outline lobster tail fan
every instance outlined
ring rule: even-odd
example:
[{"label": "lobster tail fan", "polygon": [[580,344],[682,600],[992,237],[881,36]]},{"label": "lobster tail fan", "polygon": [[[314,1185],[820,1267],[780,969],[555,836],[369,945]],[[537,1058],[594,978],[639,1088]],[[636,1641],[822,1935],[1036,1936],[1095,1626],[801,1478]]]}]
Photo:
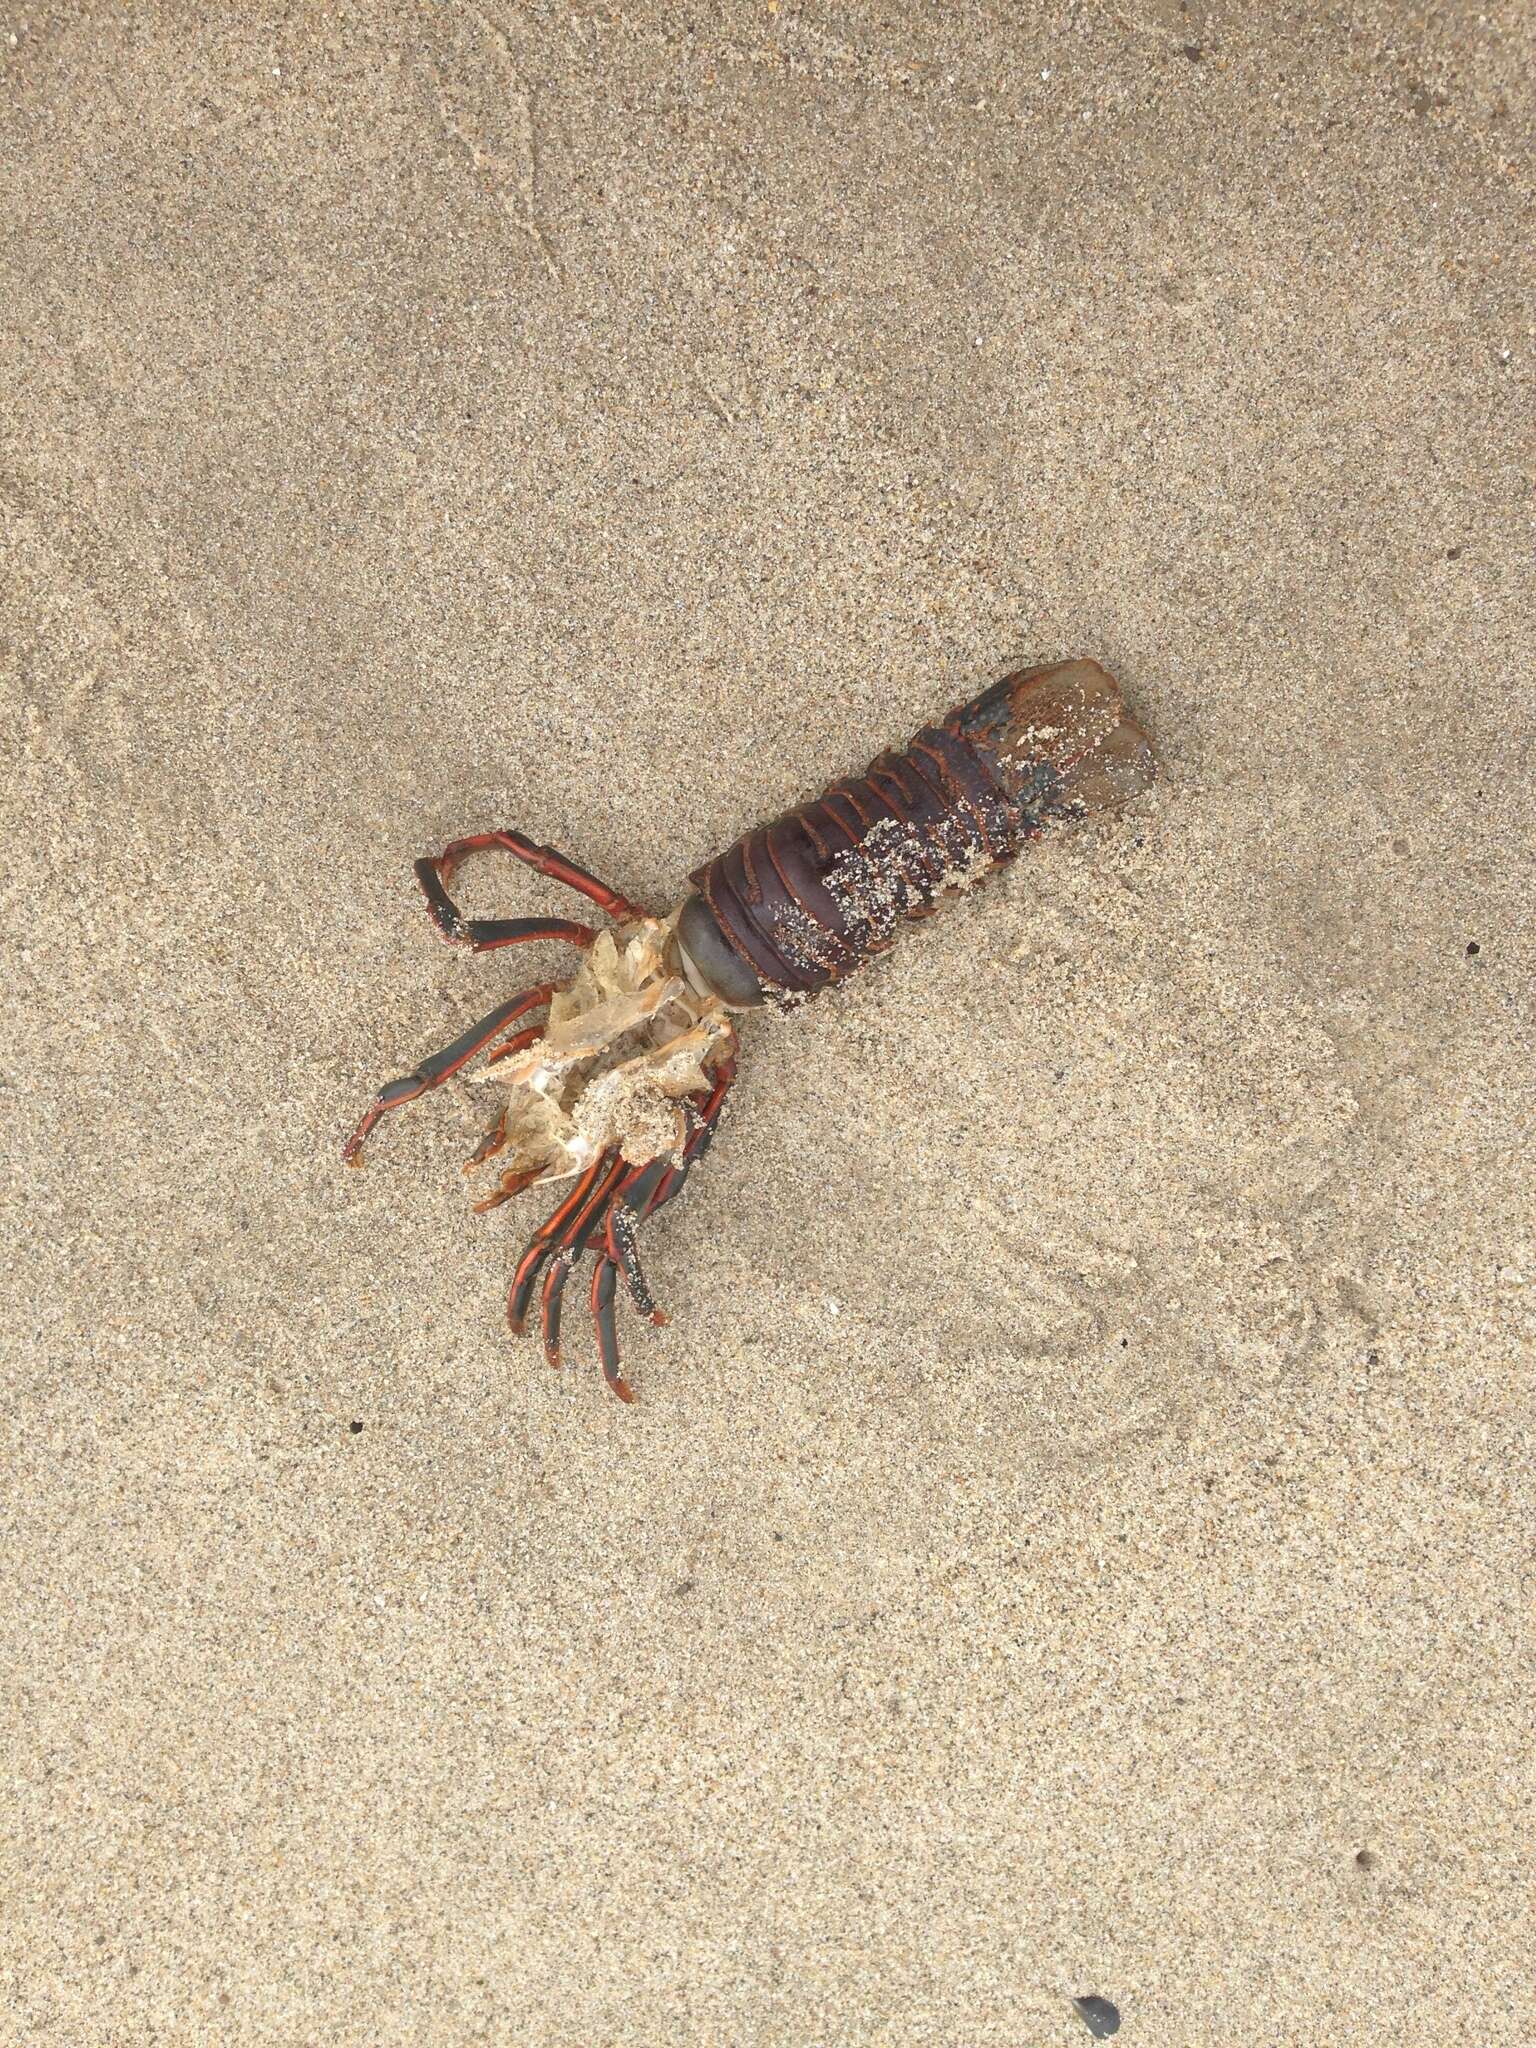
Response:
[{"label": "lobster tail fan", "polygon": [[951,728],[970,743],[1005,796],[1040,820],[1073,820],[1116,809],[1150,786],[1156,771],[1149,738],[1127,711],[1118,684],[1099,664],[1086,658],[1015,673],[951,716]]},{"label": "lobster tail fan", "polygon": [[1155,778],[1156,766],[1148,735],[1129,715],[1122,715],[1110,732],[1076,760],[1062,775],[1059,804],[1067,816],[1082,817],[1116,810],[1147,789]]}]

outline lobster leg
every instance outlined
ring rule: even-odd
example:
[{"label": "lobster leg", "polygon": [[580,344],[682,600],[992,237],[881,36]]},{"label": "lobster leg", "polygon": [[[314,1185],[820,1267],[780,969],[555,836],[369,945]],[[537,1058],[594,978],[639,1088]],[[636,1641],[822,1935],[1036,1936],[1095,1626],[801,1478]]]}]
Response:
[{"label": "lobster leg", "polygon": [[637,1311],[658,1327],[666,1324],[668,1318],[655,1302],[639,1259],[637,1239],[639,1224],[656,1214],[682,1192],[687,1177],[707,1149],[713,1135],[713,1125],[698,1131],[696,1145],[691,1146],[681,1165],[668,1165],[659,1182],[643,1202],[616,1204],[611,1219],[612,1238],[604,1253],[622,1269]]},{"label": "lobster leg", "polygon": [[[495,1123],[479,1142],[462,1169],[467,1174],[502,1150],[507,1142],[508,1105],[504,1105]],[[488,1065],[527,1049],[544,1035],[543,1027],[535,1026],[518,1033],[492,1050],[488,1056]],[[476,1211],[496,1206],[517,1189],[513,1188],[494,1196],[485,1202],[472,1205]],[[537,1178],[540,1170],[536,1169],[519,1179],[519,1185],[527,1185]],[[505,1176],[504,1181],[512,1180],[515,1176]]]},{"label": "lobster leg", "polygon": [[622,922],[644,917],[643,909],[554,849],[536,844],[516,831],[508,829],[466,837],[450,843],[441,854],[416,860],[413,871],[426,897],[431,920],[445,939],[482,951],[545,937],[567,938],[580,945],[590,945],[596,935],[591,928],[567,920],[465,919],[447,892],[447,885],[463,856],[476,851],[501,850],[585,895],[610,917]]},{"label": "lobster leg", "polygon": [[514,1336],[522,1334],[538,1272],[572,1217],[580,1211],[594,1186],[610,1167],[613,1155],[605,1152],[585,1170],[571,1191],[527,1242],[516,1268],[508,1298],[507,1313],[509,1326]]},{"label": "lobster leg", "polygon": [[[622,1377],[614,1305],[617,1274],[621,1265],[638,1311],[658,1326],[668,1319],[655,1303],[641,1269],[635,1244],[636,1219],[643,1220],[679,1193],[697,1153],[680,1168],[669,1167],[665,1161],[652,1162],[663,1169],[650,1194],[633,1203],[616,1200],[610,1205],[606,1241],[594,1271],[591,1304],[601,1364],[606,1382],[618,1397],[627,1402],[635,1400],[634,1391]],[[641,1194],[638,1182],[632,1195]]]},{"label": "lobster leg", "polygon": [[526,1049],[537,1041],[544,1033],[542,1027],[532,1027],[517,1034],[513,1038],[494,1048],[488,1057],[488,1064],[493,1064]]},{"label": "lobster leg", "polygon": [[597,936],[592,927],[562,919],[466,919],[448,895],[433,857],[424,857],[414,863],[414,874],[424,893],[430,917],[442,937],[450,943],[464,944],[477,953],[545,939],[564,939],[586,949]]},{"label": "lobster leg", "polygon": [[515,1019],[549,999],[555,984],[543,984],[503,1003],[445,1047],[424,1059],[415,1071],[385,1084],[342,1149],[342,1158],[348,1165],[360,1165],[362,1145],[383,1114],[441,1085],[469,1061]]},{"label": "lobster leg", "polygon": [[559,1336],[563,1290],[571,1269],[591,1242],[617,1183],[625,1176],[626,1168],[621,1158],[614,1158],[612,1166],[554,1244],[545,1277],[541,1305],[541,1333],[546,1360],[557,1371],[561,1362]]},{"label": "lobster leg", "polygon": [[[645,1278],[638,1251],[638,1226],[661,1209],[680,1192],[689,1171],[709,1142],[706,1134],[697,1151],[686,1151],[681,1166],[669,1158],[653,1161],[625,1198],[615,1200],[610,1210],[604,1255],[622,1270],[637,1312],[659,1327],[667,1322],[666,1314],[658,1307]],[[689,1144],[701,1133],[697,1125]]]},{"label": "lobster leg", "polygon": [[713,1087],[698,1111],[687,1105],[692,1122],[680,1163],[665,1157],[650,1163],[621,1188],[610,1210],[604,1255],[623,1270],[636,1310],[657,1325],[667,1321],[650,1292],[639,1261],[637,1242],[638,1226],[679,1194],[688,1174],[708,1150],[717,1127],[725,1095],[736,1073],[733,1056],[718,1067]]},{"label": "lobster leg", "polygon": [[506,1143],[507,1106],[503,1106],[494,1125],[480,1140],[464,1165],[462,1171],[467,1174],[502,1150]]},{"label": "lobster leg", "polygon": [[618,1398],[627,1403],[635,1401],[634,1391],[622,1375],[614,1309],[616,1269],[612,1260],[604,1254],[597,1262],[592,1285],[592,1310],[602,1368],[606,1383]]},{"label": "lobster leg", "polygon": [[656,1324],[667,1320],[652,1298],[641,1267],[635,1239],[639,1223],[679,1194],[690,1171],[708,1149],[717,1126],[724,1097],[735,1072],[733,1058],[722,1064],[688,1141],[680,1165],[663,1157],[630,1174],[609,1202],[603,1245],[593,1276],[591,1306],[604,1378],[617,1397],[629,1403],[636,1397],[621,1372],[614,1303],[618,1270],[622,1269],[638,1310]]},{"label": "lobster leg", "polygon": [[616,1196],[609,1208],[605,1237],[604,1259],[610,1266],[622,1270],[637,1311],[658,1325],[666,1320],[650,1292],[640,1264],[637,1245],[638,1226],[651,1209],[662,1183],[672,1171],[670,1160],[663,1156],[638,1171]]},{"label": "lobster leg", "polygon": [[484,1213],[501,1205],[542,1178],[543,1169],[539,1167],[522,1170],[509,1170],[502,1175],[498,1189],[488,1196],[471,1204],[472,1211],[477,1214]]},{"label": "lobster leg", "polygon": [[557,850],[537,844],[513,829],[506,828],[453,841],[434,862],[445,885],[463,857],[470,852],[494,849],[506,851],[540,873],[559,881],[589,898],[615,921],[624,922],[645,917],[645,910]]}]

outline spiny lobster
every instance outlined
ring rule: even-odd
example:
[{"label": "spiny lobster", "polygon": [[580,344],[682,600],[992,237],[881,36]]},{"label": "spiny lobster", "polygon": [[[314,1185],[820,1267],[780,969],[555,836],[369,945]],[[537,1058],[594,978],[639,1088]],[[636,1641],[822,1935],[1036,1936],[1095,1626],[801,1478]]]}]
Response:
[{"label": "spiny lobster", "polygon": [[[542,1272],[541,1333],[549,1363],[559,1366],[562,1295],[572,1268],[588,1249],[597,1253],[590,1300],[604,1379],[623,1401],[635,1398],[620,1369],[614,1302],[620,1272],[641,1315],[662,1323],[636,1250],[639,1226],[677,1196],[712,1141],[737,1062],[736,1012],[805,1001],[888,948],[899,920],[929,916],[944,892],[966,887],[1051,830],[1117,807],[1147,787],[1156,772],[1149,738],[1126,711],[1118,684],[1098,663],[1080,659],[1017,671],[816,800],[750,833],[692,874],[694,892],[660,920],[563,855],[507,828],[462,838],[414,865],[432,921],[444,939],[479,952],[550,938],[572,942],[585,952],[575,977],[515,995],[379,1093],[342,1149],[348,1164],[361,1165],[363,1143],[384,1113],[440,1085],[488,1049],[488,1075],[508,1084],[508,1101],[465,1169],[508,1154],[497,1187],[474,1208],[489,1210],[534,1183],[574,1181],[563,1200],[529,1240],[514,1271],[507,1307],[512,1332],[521,1334]],[[447,892],[455,870],[469,853],[500,849],[588,897],[613,924],[603,931],[565,919],[467,919]],[[546,1022],[511,1030],[542,1007]]]}]

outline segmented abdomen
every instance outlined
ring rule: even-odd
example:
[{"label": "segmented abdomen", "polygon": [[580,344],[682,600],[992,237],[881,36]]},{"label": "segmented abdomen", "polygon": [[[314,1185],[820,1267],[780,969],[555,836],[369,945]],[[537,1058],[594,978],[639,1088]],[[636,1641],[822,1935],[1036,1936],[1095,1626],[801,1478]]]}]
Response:
[{"label": "segmented abdomen", "polygon": [[1147,785],[1154,773],[1150,744],[1125,709],[1117,683],[1097,663],[1073,661],[1015,673],[913,738],[903,751],[882,753],[858,779],[832,785],[818,800],[751,832],[691,876],[735,964],[751,970],[727,995],[728,1001],[803,1000],[885,950],[900,919],[924,915],[944,889],[962,885],[1010,858],[1050,826],[1114,807]]}]

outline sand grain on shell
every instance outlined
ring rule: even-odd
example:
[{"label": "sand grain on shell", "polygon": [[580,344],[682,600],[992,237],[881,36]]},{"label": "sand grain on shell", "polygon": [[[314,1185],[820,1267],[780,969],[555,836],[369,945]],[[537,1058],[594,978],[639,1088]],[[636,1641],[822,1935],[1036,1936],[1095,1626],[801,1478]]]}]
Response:
[{"label": "sand grain on shell", "polygon": [[[1530,529],[1533,16],[1522,10],[1202,8],[893,9],[231,9],[22,9],[0,41],[4,323],[5,1173],[0,2040],[89,2043],[1070,2044],[1089,1989],[1136,2048],[1536,2036],[1529,1899],[1532,1216]],[[622,1322],[633,1410],[602,1389],[575,1282],[558,1379],[501,1319],[529,1197],[474,1217],[459,1168],[487,1112],[464,1082],[383,1120],[360,1174],[336,1150],[373,1091],[564,957],[459,954],[431,933],[408,864],[460,833],[515,824],[665,913],[702,860],[1023,662],[1098,657],[1158,742],[1165,779],[1117,825],[1064,836],[960,897],[833,997],[745,1027],[740,1081],[707,1163],[643,1244],[668,1329]],[[586,913],[490,854],[455,878],[468,914]]]}]

